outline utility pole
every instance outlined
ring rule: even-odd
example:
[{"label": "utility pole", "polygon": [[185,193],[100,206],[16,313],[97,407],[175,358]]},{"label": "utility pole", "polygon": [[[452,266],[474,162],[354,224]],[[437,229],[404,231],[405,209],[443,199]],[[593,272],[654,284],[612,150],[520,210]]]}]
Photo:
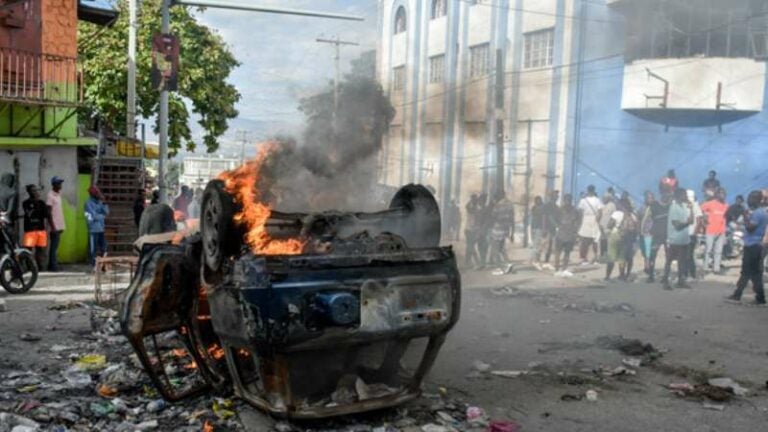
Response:
[{"label": "utility pole", "polygon": [[532,146],[533,142],[532,133],[533,124],[548,122],[549,119],[530,119],[519,121],[519,123],[527,123],[526,160],[525,165],[526,169],[525,176],[524,215],[524,225],[523,246],[527,248],[529,240],[530,212],[531,191],[532,187],[531,181],[533,173],[532,164]]},{"label": "utility pole", "polygon": [[503,60],[503,51],[497,48],[496,55],[495,106],[494,114],[495,118],[495,127],[496,157],[497,162],[496,177],[496,195],[499,197],[505,195],[504,156],[504,96],[505,78]]},{"label": "utility pole", "polygon": [[[165,179],[165,163],[167,158],[168,148],[168,113],[169,93],[165,85],[160,93],[159,112],[159,150],[158,173],[158,186],[160,197],[160,203],[164,204],[168,203],[166,180]],[[171,0],[162,0],[161,14],[162,16],[161,33],[165,34],[170,34],[170,10]]]},{"label": "utility pole", "polygon": [[[241,3],[235,3],[219,0],[162,0],[161,8],[162,20],[162,34],[170,34],[170,7],[174,5],[216,8],[280,14],[294,15],[335,19],[355,21],[364,21],[362,17],[350,15],[280,8],[266,7]],[[165,159],[167,158],[168,132],[168,90],[162,90],[160,96],[160,109],[158,121],[160,133],[158,175],[159,179],[158,185],[162,203],[167,203],[165,179]]]},{"label": "utility pole", "polygon": [[238,130],[236,133],[236,140],[237,140],[241,142],[241,152],[240,165],[244,164],[245,158],[245,148],[247,141],[247,137],[249,133],[249,131],[245,130]]},{"label": "utility pole", "polygon": [[128,0],[129,19],[128,34],[128,66],[127,76],[128,80],[127,99],[126,132],[128,138],[134,139],[136,135],[135,123],[136,125],[136,49],[137,27],[137,0]]},{"label": "utility pole", "polygon": [[334,64],[335,68],[334,87],[334,110],[333,112],[335,120],[339,106],[340,75],[340,52],[342,46],[359,46],[359,44],[354,42],[342,41],[337,35],[336,39],[326,39],[320,38],[316,39],[316,42],[321,43],[326,43],[334,45],[335,49]]}]

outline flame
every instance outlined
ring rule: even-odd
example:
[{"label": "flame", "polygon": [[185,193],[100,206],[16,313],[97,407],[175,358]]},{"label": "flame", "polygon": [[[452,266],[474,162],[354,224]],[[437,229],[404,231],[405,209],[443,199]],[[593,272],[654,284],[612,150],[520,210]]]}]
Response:
[{"label": "flame", "polygon": [[175,357],[186,357],[187,355],[187,350],[182,348],[178,348],[180,349],[173,349],[172,351],[172,355]]},{"label": "flame", "polygon": [[207,420],[206,420],[203,427],[203,432],[214,432],[214,426]]},{"label": "flame", "polygon": [[208,351],[209,356],[215,360],[219,360],[223,358],[225,354],[225,352],[219,345],[214,343],[214,344],[209,347],[207,351]]},{"label": "flame", "polygon": [[222,173],[219,178],[225,182],[225,188],[242,207],[241,211],[234,216],[235,223],[246,227],[245,242],[250,246],[253,253],[257,255],[294,255],[301,254],[305,243],[297,239],[280,240],[271,238],[266,229],[266,223],[271,214],[272,210],[268,204],[263,202],[258,185],[261,180],[261,169],[267,157],[278,148],[275,143],[264,143],[260,147],[255,157],[234,170]]}]

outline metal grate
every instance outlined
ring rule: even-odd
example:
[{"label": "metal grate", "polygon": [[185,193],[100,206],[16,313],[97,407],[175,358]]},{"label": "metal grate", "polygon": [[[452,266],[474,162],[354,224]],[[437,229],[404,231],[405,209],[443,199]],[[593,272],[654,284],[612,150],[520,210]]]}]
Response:
[{"label": "metal grate", "polygon": [[95,269],[95,301],[99,306],[111,308],[116,307],[121,301],[122,297],[135,273],[138,262],[138,257],[134,256],[117,256],[115,257],[97,257]]}]

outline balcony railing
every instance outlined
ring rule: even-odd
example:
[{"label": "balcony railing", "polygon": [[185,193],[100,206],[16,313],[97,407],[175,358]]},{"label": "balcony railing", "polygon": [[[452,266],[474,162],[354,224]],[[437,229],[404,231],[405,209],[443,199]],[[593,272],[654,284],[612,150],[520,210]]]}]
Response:
[{"label": "balcony railing", "polygon": [[58,56],[46,54],[34,53],[0,47],[0,100],[33,104],[69,106],[78,105],[83,101],[83,77],[76,58]]}]

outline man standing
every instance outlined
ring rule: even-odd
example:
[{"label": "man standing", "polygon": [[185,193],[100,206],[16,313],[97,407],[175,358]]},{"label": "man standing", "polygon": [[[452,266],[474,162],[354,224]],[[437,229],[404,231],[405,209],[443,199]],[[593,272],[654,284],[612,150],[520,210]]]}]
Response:
[{"label": "man standing", "polygon": [[595,254],[593,262],[597,260],[596,242],[600,237],[600,227],[598,219],[603,205],[596,193],[595,185],[589,185],[587,191],[587,195],[579,202],[578,209],[581,213],[581,227],[579,228],[578,235],[581,239],[580,250],[580,255],[583,265],[588,263],[588,253],[590,248],[595,249]]},{"label": "man standing", "polygon": [[95,266],[95,261],[97,256],[105,256],[107,247],[105,235],[105,222],[106,218],[109,214],[109,208],[104,202],[104,198],[99,188],[95,186],[91,186],[88,191],[90,196],[89,200],[85,204],[84,211],[89,233],[89,257],[91,266]]},{"label": "man standing", "polygon": [[581,219],[582,215],[572,204],[572,195],[566,194],[563,198],[563,202],[558,219],[558,227],[555,239],[555,265],[556,275],[569,276],[574,275],[568,269],[570,256],[575,244],[579,227],[582,223]]},{"label": "man standing", "polygon": [[739,218],[743,216],[745,208],[744,207],[744,199],[742,195],[737,195],[735,199],[733,204],[729,206],[726,215],[726,222],[729,224],[735,222],[737,222]]},{"label": "man standing", "polygon": [[544,205],[541,196],[536,196],[534,199],[534,203],[530,210],[530,233],[531,237],[530,250],[530,264],[540,270],[541,266],[540,262],[542,238],[543,234],[542,231],[544,224]]},{"label": "man standing", "polygon": [[708,178],[704,181],[702,186],[702,190],[704,194],[704,198],[708,200],[714,198],[717,192],[720,187],[720,181],[716,177],[717,173],[713,170],[709,171]]},{"label": "man standing", "polygon": [[689,227],[693,224],[693,213],[691,208],[691,204],[687,202],[687,195],[685,189],[679,188],[674,191],[674,200],[670,206],[669,211],[667,234],[667,240],[669,245],[666,258],[664,274],[662,281],[664,289],[670,290],[672,289],[669,282],[672,261],[677,261],[678,265],[678,288],[690,288],[685,282],[685,278],[687,274],[688,256],[688,250],[690,243]]},{"label": "man standing", "polygon": [[63,212],[62,203],[61,191],[64,180],[55,175],[51,180],[51,184],[52,188],[47,195],[46,203],[50,214],[50,244],[48,264],[48,271],[53,272],[58,272],[58,266],[57,253],[62,233],[66,228]]},{"label": "man standing", "polygon": [[559,198],[559,191],[553,191],[549,194],[547,202],[543,205],[543,220],[541,249],[539,253],[544,255],[544,264],[542,268],[546,267],[549,269],[553,269],[549,263],[554,244],[557,231],[560,210],[557,203]]},{"label": "man standing", "polygon": [[646,211],[642,222],[648,238],[644,239],[648,249],[647,254],[646,272],[648,275],[647,283],[651,283],[655,282],[655,266],[659,250],[663,247],[665,251],[665,256],[669,254],[667,246],[668,224],[668,218],[670,202],[663,203],[656,200],[652,192],[648,191],[646,194]]},{"label": "man standing", "polygon": [[138,228],[140,224],[141,217],[146,207],[146,192],[142,187],[138,192],[136,197],[133,203],[133,209],[132,207],[134,218],[134,225]]},{"label": "man standing", "polygon": [[706,249],[704,267],[707,268],[712,260],[712,269],[714,273],[720,274],[721,270],[721,262],[723,250],[725,242],[727,204],[725,204],[725,191],[720,187],[714,196],[700,207],[704,215],[706,239]]},{"label": "man standing", "polygon": [[617,210],[615,202],[614,203],[615,197],[610,189],[603,197],[603,207],[600,213],[600,217],[599,221],[601,234],[600,239],[600,257],[605,260],[608,248],[608,238],[611,231],[609,227],[611,223],[612,217]]},{"label": "man standing", "polygon": [[755,305],[766,305],[763,283],[763,273],[764,269],[763,258],[763,241],[768,223],[768,215],[765,208],[761,206],[762,198],[762,192],[755,190],[748,195],[747,202],[749,209],[744,214],[744,220],[746,232],[744,239],[744,251],[742,262],[741,275],[735,291],[728,299],[735,301],[739,301],[749,281],[751,281],[756,295],[755,300]]},{"label": "man standing", "polygon": [[696,199],[695,191],[691,190],[687,190],[687,201],[693,213],[693,223],[689,226],[688,230],[690,238],[688,253],[687,276],[695,280],[697,276],[697,267],[695,258],[695,254],[698,243],[698,236],[701,231],[702,233],[703,221],[703,214],[700,206]]},{"label": "man standing", "polygon": [[477,250],[477,243],[479,231],[480,215],[481,207],[480,209],[479,198],[477,194],[472,194],[469,201],[466,206],[467,218],[467,224],[465,230],[465,240],[466,244],[465,257],[465,263],[467,267],[473,266],[471,264],[479,265],[480,260]]},{"label": "man standing", "polygon": [[50,215],[47,205],[41,198],[39,189],[35,185],[29,184],[26,188],[29,198],[22,203],[22,208],[24,212],[24,234],[22,242],[23,247],[31,250],[34,254],[38,269],[45,269],[45,252],[48,245],[47,233],[45,226],[46,221],[50,222]]}]

